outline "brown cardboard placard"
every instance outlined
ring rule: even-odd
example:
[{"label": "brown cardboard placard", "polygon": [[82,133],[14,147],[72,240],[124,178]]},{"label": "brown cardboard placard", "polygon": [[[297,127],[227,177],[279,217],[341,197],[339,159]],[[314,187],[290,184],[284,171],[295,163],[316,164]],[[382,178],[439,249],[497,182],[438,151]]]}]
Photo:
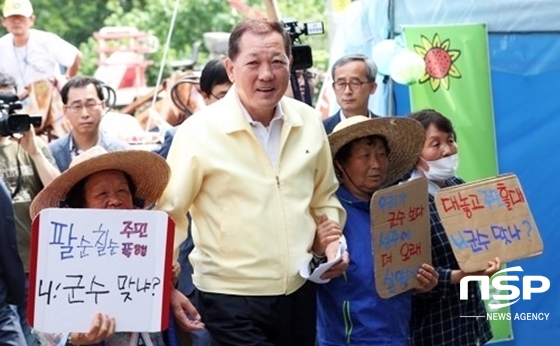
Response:
[{"label": "brown cardboard placard", "polygon": [[540,255],[543,251],[543,243],[532,215],[518,178],[513,174],[505,174],[497,177],[442,189],[436,195],[436,206],[443,226],[451,244],[455,256],[461,269],[468,273],[486,269],[488,261],[498,256],[503,264],[513,260]]},{"label": "brown cardboard placard", "polygon": [[416,277],[419,266],[423,263],[431,263],[431,243],[430,232],[427,178],[420,178],[375,192],[371,199],[370,212],[372,223],[371,227],[375,282],[377,293],[383,298],[388,298],[417,287]]}]

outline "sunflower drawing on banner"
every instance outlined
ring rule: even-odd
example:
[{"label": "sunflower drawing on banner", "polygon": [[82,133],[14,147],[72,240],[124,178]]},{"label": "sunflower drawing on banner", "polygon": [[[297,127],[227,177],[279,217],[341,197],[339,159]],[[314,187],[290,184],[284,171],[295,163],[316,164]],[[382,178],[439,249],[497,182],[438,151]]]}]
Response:
[{"label": "sunflower drawing on banner", "polygon": [[460,50],[450,49],[451,42],[448,38],[442,42],[437,32],[431,41],[426,37],[421,34],[421,45],[414,45],[414,50],[425,60],[425,71],[423,75],[419,80],[419,83],[423,83],[430,82],[431,89],[435,92],[442,86],[449,91],[450,83],[450,77],[461,78],[461,74],[455,63],[461,54]]}]

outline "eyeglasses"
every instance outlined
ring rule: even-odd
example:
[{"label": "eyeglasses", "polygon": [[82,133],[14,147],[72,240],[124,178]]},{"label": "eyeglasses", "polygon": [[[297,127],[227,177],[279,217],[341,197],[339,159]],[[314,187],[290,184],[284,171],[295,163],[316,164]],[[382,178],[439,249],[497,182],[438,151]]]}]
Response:
[{"label": "eyeglasses", "polygon": [[352,90],[360,89],[364,84],[369,84],[374,82],[367,81],[365,82],[355,80],[353,81],[348,82],[342,81],[337,81],[332,84],[334,89],[339,91],[344,90],[345,90],[347,86]]},{"label": "eyeglasses", "polygon": [[209,94],[217,100],[221,100],[224,96],[225,97],[226,94],[225,93],[223,94],[216,95],[212,93]]},{"label": "eyeglasses", "polygon": [[86,108],[88,112],[93,112],[97,110],[98,108],[103,102],[96,103],[94,102],[89,102],[83,105],[81,104],[73,104],[69,106],[65,106],[72,112],[75,113],[79,113],[84,107]]},{"label": "eyeglasses", "polygon": [[317,77],[316,73],[309,71],[304,71],[306,72],[301,71],[297,71],[296,74],[297,79],[299,79],[303,77],[305,74],[305,78],[309,80],[312,80],[316,78]]}]

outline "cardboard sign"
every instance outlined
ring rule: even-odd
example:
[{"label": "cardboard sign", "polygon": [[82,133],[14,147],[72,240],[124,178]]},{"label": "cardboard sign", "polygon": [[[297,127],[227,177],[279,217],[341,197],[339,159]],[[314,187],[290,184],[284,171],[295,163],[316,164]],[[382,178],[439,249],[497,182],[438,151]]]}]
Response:
[{"label": "cardboard sign", "polygon": [[455,256],[461,269],[468,273],[486,269],[488,261],[498,256],[503,263],[540,254],[543,250],[543,243],[523,192],[520,184],[516,176],[512,174],[502,176],[447,188],[440,190],[436,196],[436,206],[443,226],[451,244]]},{"label": "cardboard sign", "polygon": [[167,328],[168,322],[174,225],[165,212],[138,210],[60,209],[44,209],[34,221],[31,254],[31,267],[29,287],[28,320],[35,329],[49,333],[74,332],[88,332],[95,314],[99,312],[115,317],[116,331],[147,332],[156,332]]},{"label": "cardboard sign", "polygon": [[372,197],[370,208],[372,219],[372,236],[375,278],[375,283],[378,294],[383,298],[388,298],[417,287],[417,281],[416,276],[421,263],[431,263],[431,241],[430,232],[427,178],[420,178],[395,186],[390,187],[376,192]]}]

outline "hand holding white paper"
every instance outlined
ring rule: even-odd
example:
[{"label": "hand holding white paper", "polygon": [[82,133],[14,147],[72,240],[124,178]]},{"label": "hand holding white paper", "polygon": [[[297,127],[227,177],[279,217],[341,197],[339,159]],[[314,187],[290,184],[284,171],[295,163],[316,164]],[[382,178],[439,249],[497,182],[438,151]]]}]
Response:
[{"label": "hand holding white paper", "polygon": [[332,261],[327,262],[320,265],[311,273],[309,271],[309,263],[303,263],[300,268],[300,274],[303,278],[311,281],[317,283],[321,284],[328,283],[331,279],[322,279],[321,276],[327,271],[342,260],[342,256],[347,249],[347,245],[345,241],[340,243],[339,248],[335,257]]}]

